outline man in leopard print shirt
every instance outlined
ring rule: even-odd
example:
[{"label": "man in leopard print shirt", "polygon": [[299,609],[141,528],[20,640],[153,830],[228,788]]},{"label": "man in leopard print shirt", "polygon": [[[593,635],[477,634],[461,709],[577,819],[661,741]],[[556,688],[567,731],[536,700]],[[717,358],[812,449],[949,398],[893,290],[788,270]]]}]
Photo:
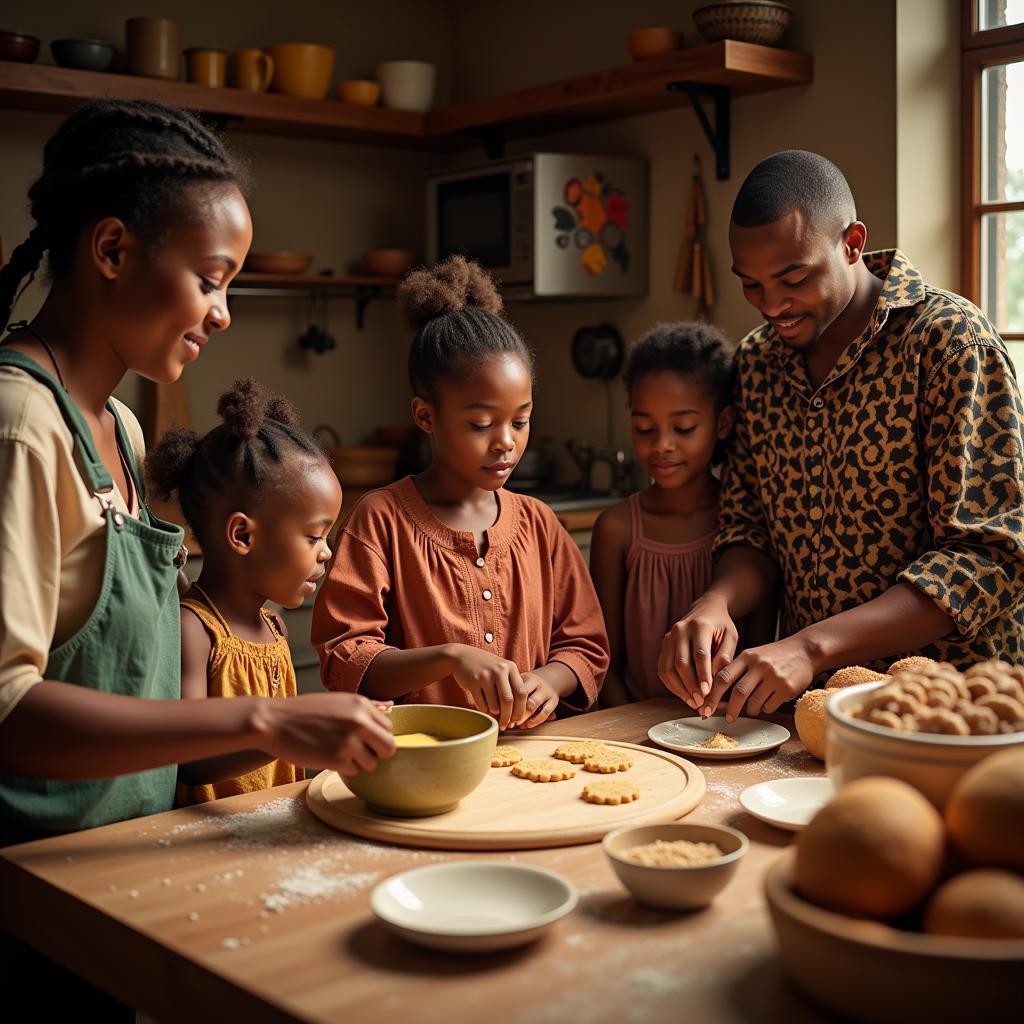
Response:
[{"label": "man in leopard print shirt", "polygon": [[[864,254],[867,229],[857,218],[852,195],[842,172],[821,156],[789,150],[762,161],[743,183],[733,209],[729,245],[744,294],[767,321],[744,338],[737,359],[737,426],[722,489],[715,581],[664,640],[658,674],[667,687],[708,717],[730,690],[726,718],[774,711],[828,669],[855,663],[883,667],[894,657],[916,652],[961,666],[992,657],[1024,662],[1024,413],[1014,371],[1003,342],[982,312],[961,296],[929,286],[899,250]],[[736,621],[756,607],[780,582],[784,598],[780,640],[735,656]]]}]

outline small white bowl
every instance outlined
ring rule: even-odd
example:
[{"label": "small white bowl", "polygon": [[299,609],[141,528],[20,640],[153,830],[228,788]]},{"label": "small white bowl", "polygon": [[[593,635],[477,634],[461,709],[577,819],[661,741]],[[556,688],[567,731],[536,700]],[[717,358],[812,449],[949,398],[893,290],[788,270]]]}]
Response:
[{"label": "small white bowl", "polygon": [[740,805],[752,816],[776,827],[795,832],[803,829],[815,815],[834,795],[833,782],[827,778],[805,778],[795,777],[754,784],[740,794]]},{"label": "small white bowl", "polygon": [[519,946],[538,939],[548,927],[574,909],[579,898],[574,886],[555,872],[527,865],[505,862],[454,861],[401,872],[376,886],[370,896],[371,907],[379,919],[399,936],[424,947],[457,952],[491,952]]},{"label": "small white bowl", "polygon": [[837,789],[856,778],[879,775],[901,779],[917,789],[941,810],[955,783],[969,768],[989,755],[1024,743],[1024,732],[989,736],[963,736],[901,732],[852,717],[848,711],[859,705],[870,692],[885,684],[882,680],[838,689],[826,700],[826,758],[829,776]]},{"label": "small white bowl", "polygon": [[[602,842],[602,846],[618,878],[639,902],[664,909],[689,910],[707,906],[731,879],[750,845],[744,834],[728,827],[681,823],[668,823],[657,825],[624,827],[607,834]],[[716,843],[723,851],[723,856],[707,863],[685,867],[653,867],[638,864],[624,858],[622,854],[633,847],[652,843],[657,840],[668,842],[680,841]]]}]

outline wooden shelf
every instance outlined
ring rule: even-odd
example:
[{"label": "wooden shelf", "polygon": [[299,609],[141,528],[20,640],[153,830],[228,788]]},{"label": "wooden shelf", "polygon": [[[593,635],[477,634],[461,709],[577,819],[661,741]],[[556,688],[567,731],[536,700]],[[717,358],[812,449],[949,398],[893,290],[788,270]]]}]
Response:
[{"label": "wooden shelf", "polygon": [[49,66],[0,61],[0,106],[16,109],[66,112],[91,99],[101,98],[153,100],[222,118],[229,126],[238,121],[246,131],[347,141],[410,146],[427,146],[425,115],[375,107],[360,107],[333,100],[313,101],[230,88],[214,88],[190,83],[127,75],[85,71]]},{"label": "wooden shelf", "polygon": [[809,83],[814,79],[811,55],[759,45],[727,40],[680,51],[504,95],[454,105],[428,115],[428,132],[440,135],[471,134],[503,129],[518,134],[550,130],[654,112],[686,104],[681,95],[668,91],[667,84],[679,80],[729,88],[735,96]]},{"label": "wooden shelf", "polygon": [[212,115],[231,127],[246,131],[411,147],[445,148],[460,137],[533,133],[647,113],[685,105],[685,96],[667,89],[669,82],[681,81],[728,89],[736,96],[810,83],[814,77],[810,55],[759,45],[726,40],[499,96],[457,104],[425,114],[353,106],[333,100],[310,101],[228,88],[218,89],[182,82],[0,61],[0,106],[13,109],[65,112],[92,98],[148,98]]}]

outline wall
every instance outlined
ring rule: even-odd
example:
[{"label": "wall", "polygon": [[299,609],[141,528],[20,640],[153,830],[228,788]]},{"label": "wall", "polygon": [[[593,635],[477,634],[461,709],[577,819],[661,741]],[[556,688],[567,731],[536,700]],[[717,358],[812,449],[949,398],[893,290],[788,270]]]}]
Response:
[{"label": "wall", "polygon": [[[408,402],[403,366],[407,337],[396,326],[394,303],[385,299],[369,307],[365,331],[355,331],[352,301],[331,301],[329,327],[339,346],[321,357],[300,352],[294,342],[310,323],[302,299],[233,298],[231,330],[213,340],[187,374],[193,422],[202,429],[214,424],[216,395],[236,377],[253,372],[296,400],[307,426],[330,422],[346,441],[354,441],[377,424],[406,422]],[[125,17],[170,12],[182,26],[184,46],[209,45],[229,49],[295,39],[325,42],[337,48],[336,79],[370,74],[379,59],[414,56],[440,65],[439,96],[450,95],[451,14],[442,0],[348,0],[344,5],[325,0],[306,0],[292,5],[176,0],[156,5],[134,0],[108,0],[103,5],[5,0],[1,19],[5,27],[17,26],[45,40],[39,63],[52,63],[45,42],[62,37],[102,37],[122,46]],[[379,246],[423,247],[422,179],[437,162],[431,154],[237,133],[230,136],[236,148],[251,161],[254,185],[250,199],[255,225],[254,248],[314,251],[314,267],[347,268],[365,248]],[[3,168],[0,195],[0,233],[8,253],[29,231],[26,191],[41,166],[42,145],[61,120],[56,116],[0,110]],[[15,318],[31,316],[41,299],[42,289],[32,288],[17,307]],[[138,382],[127,379],[118,394],[137,408]]]}]

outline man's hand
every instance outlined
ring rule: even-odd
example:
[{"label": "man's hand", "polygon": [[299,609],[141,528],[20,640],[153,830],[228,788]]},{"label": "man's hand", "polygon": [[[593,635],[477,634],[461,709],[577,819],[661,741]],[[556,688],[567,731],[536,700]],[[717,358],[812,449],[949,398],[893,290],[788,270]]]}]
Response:
[{"label": "man's hand", "polygon": [[803,692],[812,682],[817,670],[803,641],[796,635],[774,643],[746,650],[732,662],[719,670],[700,710],[703,717],[709,717],[714,714],[725,693],[731,689],[726,710],[726,720],[733,723],[746,706],[747,715],[753,716],[776,711],[782,704]]}]

